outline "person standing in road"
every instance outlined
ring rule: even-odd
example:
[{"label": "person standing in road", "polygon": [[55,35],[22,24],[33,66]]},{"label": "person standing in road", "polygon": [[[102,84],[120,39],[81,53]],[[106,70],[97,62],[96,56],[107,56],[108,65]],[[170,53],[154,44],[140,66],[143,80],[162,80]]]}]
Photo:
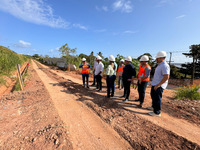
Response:
[{"label": "person standing in road", "polygon": [[[122,58],[120,61],[120,65],[118,69],[118,87],[120,90],[123,89],[122,75],[124,66],[126,65],[124,65],[124,61]],[[121,87],[121,88],[120,89],[120,87]]]},{"label": "person standing in road", "polygon": [[[116,58],[112,55],[110,55],[109,58],[109,64],[106,70],[106,74],[107,76],[106,80],[107,86],[107,97],[109,98],[114,96],[114,82],[116,78],[115,71],[115,67],[116,67],[114,63],[115,59]],[[112,89],[112,93],[110,96],[110,92]]]},{"label": "person standing in road", "polygon": [[[115,82],[117,69],[118,66],[116,62],[114,61],[115,68],[114,71],[113,80],[114,78],[114,84],[111,85],[114,87],[111,87],[112,92],[111,97],[114,97],[115,89]],[[109,58],[111,57],[114,58],[115,61],[115,57],[112,55],[110,55]]]},{"label": "person standing in road", "polygon": [[[96,82],[95,71],[97,65],[98,65],[98,62],[97,62],[97,57],[95,58],[95,60],[94,60],[94,66],[93,66],[93,84],[91,86],[95,86],[95,82]],[[98,56],[98,55],[97,55]]]},{"label": "person standing in road", "polygon": [[136,75],[136,72],[134,66],[131,64],[132,60],[131,56],[127,56],[125,60],[125,67],[123,68],[123,72],[122,76],[124,88],[124,95],[119,98],[124,98],[126,99],[122,101],[127,101],[129,100],[130,90],[130,86],[131,82]]},{"label": "person standing in road", "polygon": [[148,63],[149,59],[147,55],[145,55],[141,57],[140,61],[140,65],[138,75],[138,89],[139,99],[135,101],[139,101],[140,103],[139,107],[142,108],[145,96],[146,86],[147,88],[148,82],[150,79],[151,66]]},{"label": "person standing in road", "polygon": [[104,67],[103,63],[101,62],[102,58],[99,56],[97,56],[97,59],[98,65],[96,66],[95,73],[96,78],[97,82],[97,89],[99,89],[98,92],[101,92],[102,90],[102,74]]},{"label": "person standing in road", "polygon": [[82,68],[82,75],[83,85],[85,88],[85,79],[86,77],[87,87],[88,88],[89,88],[89,84],[88,86],[89,80],[89,68],[91,68],[90,64],[87,63],[85,58],[83,58],[82,60],[82,64],[78,67],[81,68]]},{"label": "person standing in road", "polygon": [[165,88],[166,90],[167,84],[168,86],[168,81],[170,74],[170,67],[165,60],[165,59],[167,55],[165,51],[159,51],[156,56],[156,60],[158,64],[158,66],[156,67],[152,82],[151,93],[152,103],[152,107],[147,107],[147,109],[152,110],[154,111],[152,112],[147,113],[152,116],[161,116],[161,109],[162,95]]}]

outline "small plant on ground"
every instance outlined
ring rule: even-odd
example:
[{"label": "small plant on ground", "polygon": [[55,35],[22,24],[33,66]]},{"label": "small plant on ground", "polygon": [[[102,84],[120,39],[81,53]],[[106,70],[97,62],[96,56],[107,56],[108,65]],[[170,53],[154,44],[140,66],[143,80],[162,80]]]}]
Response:
[{"label": "small plant on ground", "polygon": [[185,98],[193,100],[200,100],[200,93],[198,93],[198,89],[200,88],[200,85],[196,86],[198,85],[192,85],[194,86],[189,86],[179,87],[177,90],[176,97],[174,98],[179,99],[183,99]]}]

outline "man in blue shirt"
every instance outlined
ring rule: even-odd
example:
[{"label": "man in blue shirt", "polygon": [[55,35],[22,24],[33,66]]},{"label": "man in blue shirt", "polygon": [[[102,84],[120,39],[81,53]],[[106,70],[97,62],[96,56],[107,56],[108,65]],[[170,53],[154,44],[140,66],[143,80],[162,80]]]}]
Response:
[{"label": "man in blue shirt", "polygon": [[127,101],[129,100],[130,90],[130,86],[131,82],[136,75],[136,72],[134,67],[131,63],[132,59],[131,56],[127,56],[129,57],[126,57],[125,62],[126,65],[125,66],[123,69],[122,80],[123,80],[124,90],[124,95],[120,97],[122,98],[124,98],[126,99],[122,101]]},{"label": "man in blue shirt", "polygon": [[149,112],[149,115],[154,116],[161,116],[160,112],[161,108],[162,95],[164,90],[167,86],[168,85],[168,81],[170,73],[170,66],[166,63],[165,59],[167,55],[165,51],[159,51],[156,56],[156,60],[158,64],[158,65],[155,70],[154,76],[152,82],[151,94],[152,102],[152,107],[147,107],[147,109],[152,110],[153,110],[153,112]]}]

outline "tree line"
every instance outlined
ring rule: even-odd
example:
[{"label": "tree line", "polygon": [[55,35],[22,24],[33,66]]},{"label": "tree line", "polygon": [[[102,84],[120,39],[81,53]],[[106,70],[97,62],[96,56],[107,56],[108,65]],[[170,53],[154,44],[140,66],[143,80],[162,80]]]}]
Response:
[{"label": "tree line", "polygon": [[[192,45],[188,48],[190,49],[189,53],[183,53],[183,55],[185,55],[187,57],[193,58],[193,62],[181,65],[181,68],[177,68],[176,66],[172,65],[170,65],[170,78],[191,78],[200,77],[200,44],[198,45]],[[87,62],[92,66],[94,65],[94,60],[95,62],[96,55],[98,55],[102,57],[102,63],[104,64],[104,68],[108,68],[106,67],[110,64],[109,63],[108,57],[104,57],[101,51],[96,54],[92,51],[89,56],[83,53],[82,53],[78,55],[76,54],[77,52],[77,48],[70,48],[66,42],[66,44],[60,47],[59,49],[60,55],[61,53],[61,58],[66,58],[66,63],[68,63],[76,65],[77,67],[81,64],[82,60],[82,58],[86,58]],[[132,61],[132,63],[137,71],[138,71],[140,63],[139,61],[142,56],[145,55],[149,56],[149,64],[152,68],[151,75],[153,76],[155,69],[157,65],[156,60],[155,61],[150,53],[144,53],[137,58],[133,58]],[[116,58],[116,62],[119,66],[121,58],[122,59],[125,59],[125,56],[121,55],[122,54],[117,54]],[[47,58],[51,58],[47,55],[44,55],[44,56],[36,54],[35,54],[31,57],[40,59]]]}]

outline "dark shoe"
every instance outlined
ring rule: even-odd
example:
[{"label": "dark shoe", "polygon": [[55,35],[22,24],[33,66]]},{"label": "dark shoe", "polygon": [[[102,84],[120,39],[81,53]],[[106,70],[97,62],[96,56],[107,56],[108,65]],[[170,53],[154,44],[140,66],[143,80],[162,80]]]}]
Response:
[{"label": "dark shoe", "polygon": [[95,84],[90,85],[93,86],[95,86]]},{"label": "dark shoe", "polygon": [[134,101],[138,102],[141,100],[138,99]]},{"label": "dark shoe", "polygon": [[122,95],[124,96],[120,96],[119,98],[124,98],[126,96]]},{"label": "dark shoe", "polygon": [[87,88],[90,88],[88,85]]},{"label": "dark shoe", "polygon": [[114,97],[114,95],[109,96],[112,97]]},{"label": "dark shoe", "polygon": [[99,92],[103,91],[99,89],[98,92]]},{"label": "dark shoe", "polygon": [[129,100],[127,99],[126,99],[122,101],[124,101],[125,102]]},{"label": "dark shoe", "polygon": [[143,104],[138,105],[139,108],[142,108],[143,106]]},{"label": "dark shoe", "polygon": [[110,96],[105,96],[106,98],[110,98]]}]

